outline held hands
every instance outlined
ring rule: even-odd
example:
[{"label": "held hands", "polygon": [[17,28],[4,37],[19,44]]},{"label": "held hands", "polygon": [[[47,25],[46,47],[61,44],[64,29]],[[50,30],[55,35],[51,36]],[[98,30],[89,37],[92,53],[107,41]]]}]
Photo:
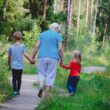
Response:
[{"label": "held hands", "polygon": [[36,60],[35,59],[31,59],[30,62],[30,64],[35,64],[36,62]]},{"label": "held hands", "polygon": [[64,64],[63,63],[63,59],[60,59],[59,62],[60,65]]}]

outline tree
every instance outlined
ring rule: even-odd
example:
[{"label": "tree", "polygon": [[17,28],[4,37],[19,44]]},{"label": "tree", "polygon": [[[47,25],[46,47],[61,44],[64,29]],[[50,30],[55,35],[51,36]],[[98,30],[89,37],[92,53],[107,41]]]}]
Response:
[{"label": "tree", "polygon": [[72,21],[72,0],[68,0],[67,4],[68,3],[67,16],[67,20],[68,30],[69,32],[70,27],[71,29]]},{"label": "tree", "polygon": [[108,41],[109,41],[110,31],[110,27],[109,29],[110,25],[110,1],[108,0],[104,1],[106,0],[99,0],[98,10],[96,20],[96,26],[98,30],[96,31],[98,36],[100,36],[96,39],[100,42],[103,42],[103,46],[107,40]]},{"label": "tree", "polygon": [[90,0],[90,17],[89,28],[91,29],[92,22],[93,18],[93,6],[94,0]]},{"label": "tree", "polygon": [[97,16],[98,10],[99,0],[96,1],[95,9],[95,13],[93,26],[93,35],[92,35],[94,39],[95,35],[96,25]]},{"label": "tree", "polygon": [[[28,2],[30,12],[26,15],[32,14],[31,15],[31,16],[33,19],[38,17],[38,0],[29,0],[29,4]],[[39,10],[41,9],[40,7]]]},{"label": "tree", "polygon": [[28,12],[28,9],[24,8],[24,4],[26,0],[19,0],[21,1],[17,0],[15,1],[13,0],[4,0],[3,3],[2,9],[2,13],[3,13],[1,18],[3,18],[0,24],[1,24],[0,29],[0,34],[6,33],[4,34],[9,35],[14,31],[16,31],[14,30],[18,27],[16,26],[20,24],[20,20],[24,18],[26,12]]},{"label": "tree", "polygon": [[43,4],[43,20],[47,19],[46,18],[46,14],[47,4],[47,0],[42,0]]},{"label": "tree", "polygon": [[81,5],[81,0],[77,0],[78,6],[78,10],[77,23],[77,29],[76,33],[77,31],[77,37],[78,35],[80,22],[80,17]]},{"label": "tree", "polygon": [[89,2],[90,1],[86,0],[86,26],[88,26],[88,20],[89,12],[88,14],[89,8]]}]

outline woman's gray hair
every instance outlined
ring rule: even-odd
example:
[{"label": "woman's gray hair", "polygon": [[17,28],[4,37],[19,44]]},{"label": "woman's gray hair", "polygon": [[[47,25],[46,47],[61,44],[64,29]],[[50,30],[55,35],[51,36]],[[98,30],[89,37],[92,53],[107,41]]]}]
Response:
[{"label": "woman's gray hair", "polygon": [[56,31],[56,30],[61,31],[61,25],[55,22],[51,24],[49,28]]}]

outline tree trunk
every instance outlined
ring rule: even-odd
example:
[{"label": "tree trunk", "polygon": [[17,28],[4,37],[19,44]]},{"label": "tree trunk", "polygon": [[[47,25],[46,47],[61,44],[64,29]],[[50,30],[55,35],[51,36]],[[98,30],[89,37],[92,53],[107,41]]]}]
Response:
[{"label": "tree trunk", "polygon": [[54,0],[54,14],[57,13],[57,0]]},{"label": "tree trunk", "polygon": [[95,12],[94,20],[93,27],[93,35],[92,35],[94,39],[96,27],[96,21],[98,9],[99,0],[96,1]]},{"label": "tree trunk", "polygon": [[91,27],[93,19],[93,4],[94,0],[90,0],[90,24],[89,22],[90,27],[89,27],[91,30]]},{"label": "tree trunk", "polygon": [[3,13],[3,19],[5,19],[5,16],[6,10],[9,0],[4,0],[4,4]]},{"label": "tree trunk", "polygon": [[68,0],[65,0],[64,3],[65,4],[64,7],[67,15],[67,19],[65,23],[65,41],[64,39],[65,48],[66,50],[67,46],[68,34],[68,7],[69,3],[68,5]]},{"label": "tree trunk", "polygon": [[86,0],[86,28],[88,25],[88,18],[89,14],[88,16],[89,12],[88,14],[89,9],[88,5],[89,7],[89,2],[90,1]]},{"label": "tree trunk", "polygon": [[80,18],[80,12],[81,4],[81,0],[78,0],[78,11],[77,24],[77,37],[78,35],[79,30]]},{"label": "tree trunk", "polygon": [[29,0],[29,4],[30,6],[29,7],[31,15],[33,19],[37,17],[38,17],[38,10],[37,12],[38,6],[38,1],[36,0],[31,1],[33,0]]},{"label": "tree trunk", "polygon": [[105,28],[104,26],[104,31],[103,42],[103,46],[105,44],[106,38],[107,27],[109,18],[107,15],[106,19]]},{"label": "tree trunk", "polygon": [[69,32],[70,27],[71,29],[72,19],[72,0],[68,0],[68,5],[67,18],[68,30]]},{"label": "tree trunk", "polygon": [[47,19],[46,18],[46,12],[47,4],[47,0],[42,0],[43,4],[43,20]]}]

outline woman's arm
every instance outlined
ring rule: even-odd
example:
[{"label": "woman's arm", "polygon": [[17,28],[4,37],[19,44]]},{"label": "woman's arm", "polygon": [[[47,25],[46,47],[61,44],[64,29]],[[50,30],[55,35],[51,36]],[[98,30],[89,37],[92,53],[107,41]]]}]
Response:
[{"label": "woman's arm", "polygon": [[62,42],[59,42],[58,44],[58,48],[60,56],[60,61],[63,61],[63,51]]},{"label": "woman's arm", "polygon": [[39,39],[33,50],[32,59],[35,59],[36,54],[37,54],[40,44],[40,40]]}]

